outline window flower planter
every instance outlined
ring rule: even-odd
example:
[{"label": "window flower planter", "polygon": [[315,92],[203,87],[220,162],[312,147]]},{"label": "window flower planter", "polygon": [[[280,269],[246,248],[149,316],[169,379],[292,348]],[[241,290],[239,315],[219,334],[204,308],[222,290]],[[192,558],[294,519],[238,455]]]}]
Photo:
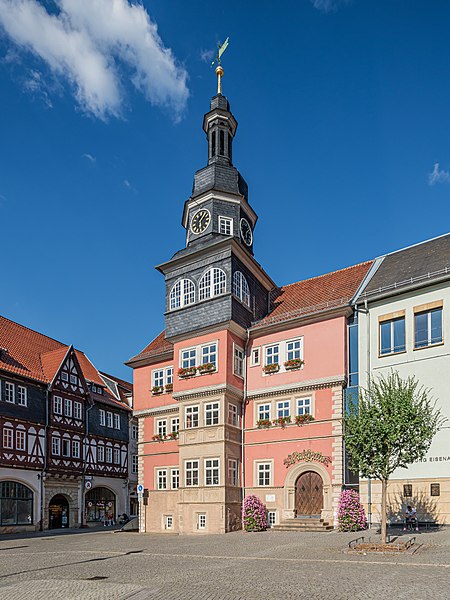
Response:
[{"label": "window flower planter", "polygon": [[155,441],[160,442],[164,441],[164,437],[160,434],[156,434],[152,436],[152,440]]},{"label": "window flower planter", "polygon": [[268,374],[269,373],[275,373],[279,371],[280,365],[277,363],[272,363],[274,364],[266,365],[263,368],[264,373]]},{"label": "window flower planter", "polygon": [[168,393],[172,393],[173,389],[173,384],[166,384],[165,387],[165,392]]},{"label": "window flower planter", "polygon": [[257,422],[257,427],[261,429],[262,428],[267,428],[271,427],[272,423],[270,419],[259,419]]},{"label": "window flower planter", "polygon": [[304,364],[304,361],[301,359],[293,359],[286,361],[284,364],[285,369],[288,370],[292,370],[301,368]]},{"label": "window flower planter", "polygon": [[204,374],[209,373],[216,371],[216,365],[213,363],[205,363],[207,364],[200,365],[197,369],[200,374]]},{"label": "window flower planter", "polygon": [[152,395],[158,395],[163,393],[164,389],[164,387],[162,386],[153,386],[151,392],[152,390]]},{"label": "window flower planter", "polygon": [[297,415],[295,418],[295,423],[296,421],[297,426],[301,426],[304,424],[309,422],[314,421],[314,417],[312,415],[308,414],[303,414],[305,415]]},{"label": "window flower planter", "polygon": [[179,368],[178,373],[179,377],[184,378],[195,376],[195,375],[197,371],[197,367],[188,367],[186,368]]},{"label": "window flower planter", "polygon": [[284,429],[288,423],[291,423],[291,418],[289,414],[288,416],[284,417],[277,417],[279,418],[273,420],[272,422],[275,426],[279,425]]},{"label": "window flower planter", "polygon": [[178,437],[178,432],[170,432],[166,437],[167,439],[176,440]]}]

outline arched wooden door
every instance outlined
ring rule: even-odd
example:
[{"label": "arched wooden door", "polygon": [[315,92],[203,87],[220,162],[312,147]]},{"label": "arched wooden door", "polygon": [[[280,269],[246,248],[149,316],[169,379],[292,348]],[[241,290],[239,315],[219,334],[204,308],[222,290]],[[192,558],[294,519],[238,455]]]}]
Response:
[{"label": "arched wooden door", "polygon": [[318,473],[311,471],[307,471],[300,475],[296,481],[295,502],[297,517],[320,517],[323,506],[323,481],[321,477]]}]

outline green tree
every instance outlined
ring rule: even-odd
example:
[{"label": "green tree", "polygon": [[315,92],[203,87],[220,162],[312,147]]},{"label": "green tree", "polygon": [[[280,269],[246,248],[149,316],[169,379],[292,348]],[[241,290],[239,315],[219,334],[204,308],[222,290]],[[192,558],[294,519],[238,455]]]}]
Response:
[{"label": "green tree", "polygon": [[379,479],[382,485],[381,528],[382,543],[386,543],[386,521],[387,483],[392,473],[399,467],[405,468],[410,464],[423,458],[428,450],[434,436],[445,420],[431,399],[429,390],[420,385],[415,377],[401,378],[397,372],[392,372],[388,375],[371,381],[367,389],[361,390],[358,403],[351,402],[344,418],[344,427],[345,445],[350,457],[350,468],[360,473],[363,477]]}]

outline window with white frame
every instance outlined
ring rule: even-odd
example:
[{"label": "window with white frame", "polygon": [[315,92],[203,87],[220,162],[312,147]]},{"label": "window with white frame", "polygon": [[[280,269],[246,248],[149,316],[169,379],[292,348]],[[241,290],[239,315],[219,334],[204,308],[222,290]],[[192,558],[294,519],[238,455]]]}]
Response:
[{"label": "window with white frame", "polygon": [[120,465],[120,449],[116,448],[114,448],[114,464]]},{"label": "window with white frame", "polygon": [[162,387],[164,384],[164,371],[162,368],[161,370],[157,370],[153,371],[153,386],[158,387]]},{"label": "window with white frame", "polygon": [[106,413],[104,409],[100,409],[99,412],[99,417],[101,427],[106,425]]},{"label": "window with white frame", "polygon": [[62,455],[65,457],[70,457],[71,453],[71,448],[70,439],[64,438],[62,440]]},{"label": "window with white frame", "polygon": [[301,338],[296,340],[291,340],[286,342],[286,360],[289,361],[289,360],[302,359],[302,342]]},{"label": "window with white frame", "polygon": [[199,482],[199,460],[189,460],[185,462],[185,486],[187,487],[198,486]]},{"label": "window with white frame", "polygon": [[78,381],[78,379],[76,375],[74,374],[70,374],[70,383],[74,385],[77,385]]},{"label": "window with white frame", "polygon": [[133,424],[131,428],[131,436],[133,441],[137,441],[138,439],[138,425]]},{"label": "window with white frame", "polygon": [[64,401],[64,415],[70,417],[72,416],[72,401],[69,399],[65,398]]},{"label": "window with white frame", "polygon": [[267,346],[265,349],[265,365],[279,364],[279,344],[275,344],[277,345]]},{"label": "window with white frame", "polygon": [[62,371],[61,374],[61,380],[65,382],[68,382],[68,373],[66,371]]},{"label": "window with white frame", "polygon": [[169,306],[170,310],[172,310],[186,306],[191,304],[195,302],[195,289],[194,285],[192,281],[188,279],[184,279],[177,282],[172,288],[169,297]]},{"label": "window with white frame", "polygon": [[120,430],[120,415],[115,413],[114,416],[114,428],[118,430]]},{"label": "window with white frame", "polygon": [[164,515],[164,527],[167,531],[168,530],[173,528],[173,516],[171,515]]},{"label": "window with white frame", "polygon": [[205,425],[217,425],[219,422],[219,402],[209,403],[205,404]]},{"label": "window with white frame", "polygon": [[113,413],[108,411],[106,414],[107,420],[107,427],[112,428],[113,428]]},{"label": "window with white frame", "polygon": [[59,456],[61,452],[60,447],[61,449],[61,441],[59,436],[52,435],[52,455],[57,456]]},{"label": "window with white frame", "polygon": [[258,486],[270,486],[271,482],[271,463],[258,463]]},{"label": "window with white frame", "polygon": [[244,350],[241,348],[235,345],[234,348],[234,364],[233,362],[234,370],[234,374],[238,375],[239,377],[243,377],[244,365]]},{"label": "window with white frame", "polygon": [[311,398],[297,398],[297,415],[301,416],[302,415],[311,414]]},{"label": "window with white frame", "polygon": [[134,454],[133,456],[132,454],[132,474],[137,474],[138,472],[138,455]]},{"label": "window with white frame", "polygon": [[229,459],[228,462],[228,480],[229,484],[233,486],[238,486],[239,484],[238,469],[238,461],[235,459]]},{"label": "window with white frame", "polygon": [[53,410],[54,414],[61,415],[62,415],[63,411],[62,402],[62,398],[58,396],[54,396],[53,399]]},{"label": "window with white frame", "polygon": [[252,366],[256,366],[260,365],[260,347],[256,347],[258,348],[253,348],[251,352],[251,356],[250,365]]},{"label": "window with white frame", "polygon": [[176,469],[172,469],[171,472],[171,488],[174,489],[178,489],[179,487],[179,470],[178,468]]},{"label": "window with white frame", "polygon": [[285,401],[281,401],[277,402],[277,417],[280,418],[286,417],[290,416],[290,401],[288,400],[283,400]]},{"label": "window with white frame", "polygon": [[220,467],[220,462],[219,458],[215,458],[211,459],[205,459],[205,486],[212,486],[219,485]]},{"label": "window with white frame", "polygon": [[171,419],[171,432],[174,433],[178,433],[179,431],[179,417],[174,417],[172,418]]},{"label": "window with white frame", "polygon": [[5,382],[4,392],[4,398],[6,402],[13,403],[15,402],[15,387],[13,383],[9,382]]},{"label": "window with white frame", "polygon": [[166,490],[167,488],[167,469],[158,469],[156,472],[156,488],[159,490]]},{"label": "window with white frame", "polygon": [[77,440],[73,440],[72,443],[72,457],[76,459],[79,459],[80,457],[80,441]]},{"label": "window with white frame", "polygon": [[173,367],[171,366],[172,367],[167,367],[165,370],[165,383],[166,385],[173,384]]},{"label": "window with white frame", "polygon": [[257,409],[258,411],[258,420],[266,420],[271,418],[271,405],[269,404],[260,404]]},{"label": "window with white frame", "polygon": [[405,316],[394,319],[384,320],[379,323],[380,355],[382,355],[400,352],[404,352],[406,347],[405,342]]},{"label": "window with white frame", "polygon": [[202,530],[206,529],[206,514],[204,513],[199,513],[198,516],[197,525],[198,529],[202,529]]},{"label": "window with white frame", "polygon": [[6,449],[13,449],[13,429],[9,427],[4,427],[3,430],[3,448]]},{"label": "window with white frame", "polygon": [[105,450],[104,445],[100,444],[99,444],[97,448],[97,458],[98,462],[104,462],[105,460]]},{"label": "window with white frame", "polygon": [[156,424],[157,434],[163,437],[167,436],[167,419],[159,419],[161,420],[157,420]]},{"label": "window with white frame", "polygon": [[235,405],[229,402],[228,407],[228,422],[229,424],[237,427],[239,425],[238,414],[238,407]]},{"label": "window with white frame", "polygon": [[233,294],[244,304],[250,308],[250,292],[248,284],[246,279],[244,275],[240,271],[236,271],[233,275]]},{"label": "window with white frame", "polygon": [[416,312],[415,310],[414,319],[415,334],[414,349],[423,348],[435,344],[442,343],[443,339],[442,318],[443,311],[442,306],[431,310]]},{"label": "window with white frame", "polygon": [[268,511],[267,515],[267,519],[269,527],[274,527],[272,526],[276,525],[276,511]]},{"label": "window with white frame", "polygon": [[16,430],[16,449],[20,451],[25,451],[26,449],[26,432],[23,430]]},{"label": "window with white frame", "polygon": [[217,365],[217,343],[208,344],[201,347],[201,365],[212,364]]},{"label": "window with white frame", "polygon": [[17,404],[21,406],[27,406],[27,388],[23,386],[19,385],[17,387]]},{"label": "window with white frame", "polygon": [[99,387],[97,387],[97,393],[100,395],[104,394],[103,393],[103,388]]},{"label": "window with white frame", "polygon": [[226,293],[226,274],[222,269],[214,267],[206,271],[200,280],[199,285],[199,299],[203,300]]},{"label": "window with white frame", "polygon": [[191,428],[195,428],[199,426],[199,406],[197,405],[195,406],[187,406],[185,410],[185,428],[187,429]]},{"label": "window with white frame", "polygon": [[196,365],[196,348],[189,348],[191,349],[186,349],[181,351],[181,367],[185,369],[191,367],[195,367]]},{"label": "window with white frame", "polygon": [[231,218],[223,216],[219,216],[219,233],[223,235],[233,235],[233,221]]},{"label": "window with white frame", "polygon": [[108,446],[105,449],[106,464],[107,463],[112,463],[112,447]]},{"label": "window with white frame", "polygon": [[82,418],[82,405],[80,402],[76,401],[74,403],[74,418],[78,420],[81,420]]}]

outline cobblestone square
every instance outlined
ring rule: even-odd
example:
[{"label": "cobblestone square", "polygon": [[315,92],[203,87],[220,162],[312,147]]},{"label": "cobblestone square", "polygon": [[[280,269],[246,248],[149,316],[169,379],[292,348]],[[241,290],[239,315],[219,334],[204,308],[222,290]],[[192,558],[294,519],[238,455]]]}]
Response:
[{"label": "cobblestone square", "polygon": [[102,530],[93,532],[13,536],[3,536],[0,540],[0,599],[16,600],[27,599],[39,600],[68,599],[84,600],[123,599],[140,600],[162,598],[166,600],[261,600],[306,598],[343,600],[351,598],[361,600],[381,598],[410,599],[448,599],[450,595],[450,530],[418,534],[419,550],[413,556],[349,555],[342,551],[355,534],[276,532],[199,536],[187,536],[116,533]]}]

